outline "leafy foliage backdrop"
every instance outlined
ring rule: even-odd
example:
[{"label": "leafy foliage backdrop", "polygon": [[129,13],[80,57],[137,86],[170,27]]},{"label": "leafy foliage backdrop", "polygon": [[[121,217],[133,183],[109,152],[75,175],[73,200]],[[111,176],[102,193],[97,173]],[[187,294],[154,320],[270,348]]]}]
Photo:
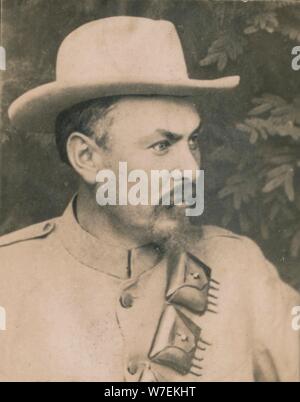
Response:
[{"label": "leafy foliage backdrop", "polygon": [[0,214],[0,234],[61,214],[78,181],[71,170],[59,161],[54,142],[54,136],[50,138],[38,132],[22,132],[14,130],[8,122],[7,109],[12,100],[30,88],[53,80],[55,76],[55,62],[58,46],[66,35],[81,24],[99,18],[115,15],[133,15],[171,20],[176,26],[183,43],[191,78],[206,78],[235,74],[241,75],[241,86],[234,94],[204,95],[199,101],[199,108],[205,120],[205,130],[200,140],[204,168],[206,172],[206,209],[203,218],[206,223],[220,225],[255,239],[279,269],[283,278],[300,290],[300,73],[291,69],[291,49],[300,43],[300,5],[298,0],[238,1],[191,0],[3,0],[3,41],[7,51],[7,71],[1,73],[1,112],[2,120],[0,142],[1,159]]}]

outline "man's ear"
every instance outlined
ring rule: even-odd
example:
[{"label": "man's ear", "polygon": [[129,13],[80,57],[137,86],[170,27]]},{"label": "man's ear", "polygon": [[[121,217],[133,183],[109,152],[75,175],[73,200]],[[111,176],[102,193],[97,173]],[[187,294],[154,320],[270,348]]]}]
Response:
[{"label": "man's ear", "polygon": [[84,180],[86,182],[90,184],[96,184],[96,176],[102,166],[102,162],[100,154],[97,151],[97,145],[90,138],[85,135],[78,132],[73,132],[69,137],[66,146],[67,154],[71,165],[74,169]]}]

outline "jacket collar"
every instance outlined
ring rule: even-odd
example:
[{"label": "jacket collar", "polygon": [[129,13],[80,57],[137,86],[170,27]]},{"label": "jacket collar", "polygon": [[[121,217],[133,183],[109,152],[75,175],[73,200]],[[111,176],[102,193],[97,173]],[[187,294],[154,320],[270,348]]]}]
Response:
[{"label": "jacket collar", "polygon": [[76,195],[68,206],[60,220],[58,227],[58,234],[65,249],[78,261],[86,266],[111,276],[123,279],[135,278],[158,264],[162,259],[164,255],[160,247],[154,244],[149,244],[128,250],[122,246],[118,246],[109,242],[107,237],[104,232],[102,238],[97,238],[93,236],[81,227],[77,220],[74,212]]}]

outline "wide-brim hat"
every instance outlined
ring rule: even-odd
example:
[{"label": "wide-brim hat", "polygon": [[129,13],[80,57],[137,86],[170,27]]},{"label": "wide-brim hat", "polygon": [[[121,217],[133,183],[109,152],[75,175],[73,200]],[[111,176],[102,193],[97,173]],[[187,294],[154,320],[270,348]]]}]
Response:
[{"label": "wide-brim hat", "polygon": [[175,26],[169,21],[147,19],[147,18],[119,16],[101,19],[85,24],[69,34],[62,43],[58,52],[56,70],[56,81],[42,85],[27,92],[14,101],[11,105],[8,112],[12,123],[23,130],[32,130],[40,132],[50,132],[54,130],[55,119],[60,112],[80,102],[103,97],[129,95],[157,95],[180,96],[194,96],[205,90],[219,90],[235,88],[239,82],[239,76],[226,77],[210,80],[198,80],[189,78],[182,47]]}]

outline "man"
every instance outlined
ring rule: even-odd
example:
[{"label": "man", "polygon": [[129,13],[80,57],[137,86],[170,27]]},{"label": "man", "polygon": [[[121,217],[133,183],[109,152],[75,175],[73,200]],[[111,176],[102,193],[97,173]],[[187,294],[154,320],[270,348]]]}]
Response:
[{"label": "man", "polygon": [[199,227],[191,222],[185,213],[186,205],[115,205],[99,206],[96,199],[99,185],[96,179],[98,172],[109,169],[117,174],[120,160],[127,162],[128,170],[141,169],[148,174],[154,169],[171,171],[175,169],[196,171],[201,162],[198,144],[202,121],[190,96],[199,94],[204,90],[233,89],[238,83],[237,76],[208,81],[189,80],[180,43],[173,25],[168,22],[129,17],[113,17],[86,24],[69,35],[59,50],[57,65],[57,81],[30,91],[14,102],[9,112],[13,124],[28,130],[37,128],[46,134],[55,128],[58,148],[62,157],[80,176],[80,189],[62,217],[30,227],[3,237],[0,244],[0,305],[5,308],[7,319],[6,331],[0,332],[0,380],[53,381],[299,381],[299,334],[292,329],[292,308],[299,303],[299,296],[280,280],[275,270],[252,241],[217,227]]}]

